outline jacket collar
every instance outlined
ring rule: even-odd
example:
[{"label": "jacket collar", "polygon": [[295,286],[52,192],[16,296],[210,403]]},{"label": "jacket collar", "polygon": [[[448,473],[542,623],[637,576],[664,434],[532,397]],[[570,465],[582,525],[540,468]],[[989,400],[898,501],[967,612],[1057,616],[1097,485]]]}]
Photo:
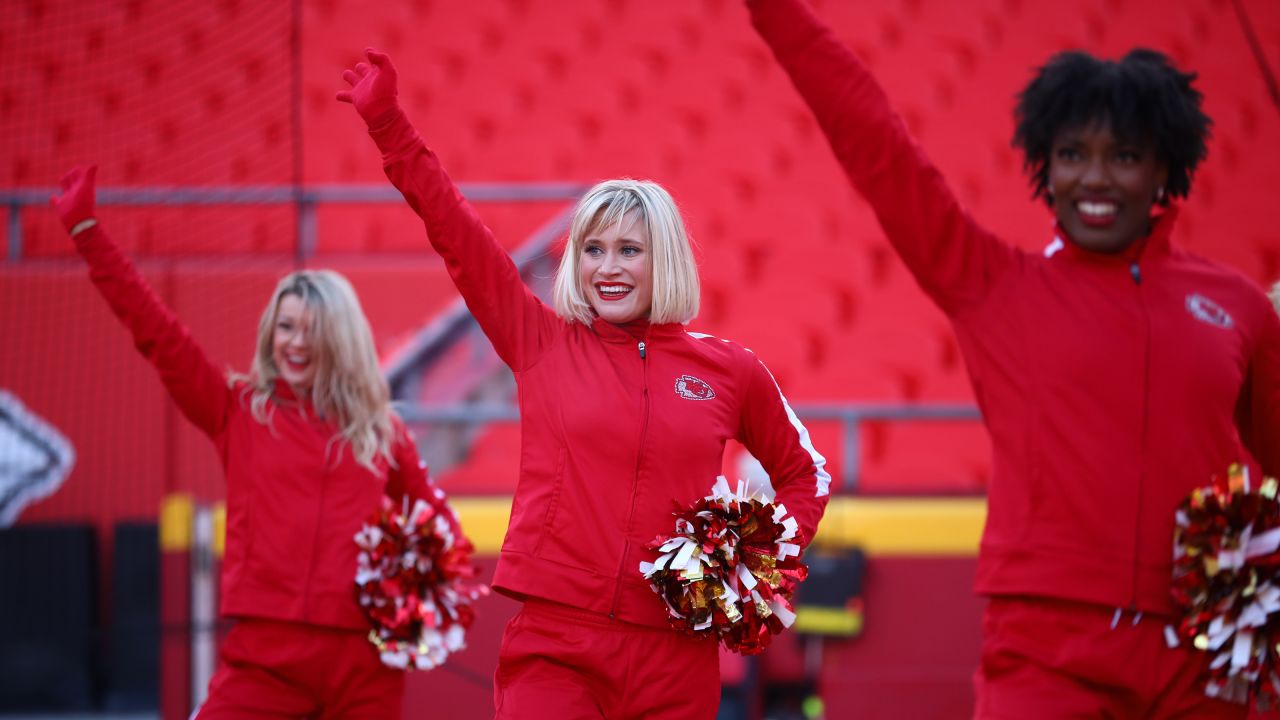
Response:
[{"label": "jacket collar", "polygon": [[605,342],[616,343],[634,343],[641,340],[647,341],[661,337],[669,337],[685,333],[684,325],[680,323],[672,323],[652,324],[645,321],[639,321],[625,325],[618,325],[596,317],[590,326],[592,331]]},{"label": "jacket collar", "polygon": [[1146,236],[1137,240],[1119,253],[1112,254],[1095,252],[1081,247],[1072,241],[1060,224],[1055,223],[1054,229],[1055,235],[1053,241],[1045,251],[1045,256],[1051,256],[1060,252],[1066,257],[1104,264],[1126,265],[1136,261],[1150,259],[1169,254],[1171,246],[1171,234],[1180,210],[1178,205],[1172,204],[1151,217],[1152,227],[1151,232]]},{"label": "jacket collar", "polygon": [[296,402],[298,399],[291,386],[281,378],[277,377],[273,382],[273,396],[278,399],[292,402]]},{"label": "jacket collar", "polygon": [[281,378],[277,377],[273,382],[272,397],[278,403],[299,406],[310,410],[311,405],[311,399],[309,395],[299,397],[295,392],[292,386]]}]

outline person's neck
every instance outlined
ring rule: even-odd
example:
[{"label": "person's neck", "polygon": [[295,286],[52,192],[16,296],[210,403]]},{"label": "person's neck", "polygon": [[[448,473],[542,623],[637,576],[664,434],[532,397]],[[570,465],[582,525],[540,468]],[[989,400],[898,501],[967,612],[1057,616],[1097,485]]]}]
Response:
[{"label": "person's neck", "polygon": [[282,376],[277,379],[277,387],[287,392],[294,399],[298,401],[309,402],[311,397],[311,386],[306,386],[296,385],[287,381]]},{"label": "person's neck", "polygon": [[626,332],[637,340],[643,340],[651,324],[647,317],[633,320],[625,323],[615,324],[618,327]]}]

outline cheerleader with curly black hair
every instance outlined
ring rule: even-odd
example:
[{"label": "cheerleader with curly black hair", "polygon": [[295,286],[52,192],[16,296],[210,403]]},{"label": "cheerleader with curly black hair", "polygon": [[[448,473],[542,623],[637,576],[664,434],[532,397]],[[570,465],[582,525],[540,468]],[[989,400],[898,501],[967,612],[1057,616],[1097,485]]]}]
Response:
[{"label": "cheerleader with curly black hair", "polygon": [[988,516],[979,554],[976,589],[989,600],[975,685],[979,718],[1153,717],[1244,718],[1246,708],[1205,694],[1208,654],[1166,643],[1165,628],[1177,620],[1170,593],[1174,512],[1189,492],[1242,456],[1243,444],[1271,475],[1280,469],[1280,322],[1260,287],[1234,271],[1190,254],[1169,239],[1198,164],[1205,158],[1210,124],[1191,73],[1180,71],[1158,52],[1138,49],[1113,62],[1075,51],[1054,55],[1017,97],[1014,145],[1023,150],[1034,197],[1043,198],[1057,220],[1043,252],[1026,252],[994,235],[973,219],[910,135],[870,72],[802,0],[748,0],[754,24],[811,108],[850,180],[873,207],[890,242],[931,299],[950,317],[995,449]]}]

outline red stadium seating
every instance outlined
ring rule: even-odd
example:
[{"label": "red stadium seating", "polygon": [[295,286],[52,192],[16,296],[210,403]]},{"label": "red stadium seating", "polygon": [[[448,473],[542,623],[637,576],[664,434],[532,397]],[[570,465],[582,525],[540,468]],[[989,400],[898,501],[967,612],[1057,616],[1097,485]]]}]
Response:
[{"label": "red stadium seating", "polygon": [[[739,0],[546,0],[253,2],[72,4],[33,0],[0,9],[0,120],[5,128],[0,183],[6,189],[49,188],[71,163],[98,162],[101,187],[387,185],[375,150],[351,108],[332,99],[342,73],[368,44],[390,52],[401,72],[401,102],[457,181],[593,181],[614,176],[649,177],[671,188],[698,243],[704,306],[691,328],[740,341],[766,361],[792,403],[972,403],[973,397],[951,330],[891,251],[869,207],[849,188],[810,114],[749,26]],[[1272,0],[973,0],[813,0],[819,11],[868,62],[973,216],[1010,241],[1035,252],[1049,239],[1050,213],[1033,202],[1010,138],[1014,95],[1051,52],[1073,47],[1113,56],[1139,44],[1162,50],[1199,75],[1215,137],[1176,232],[1181,244],[1267,283],[1280,275],[1280,234],[1265,218],[1280,178],[1280,113],[1235,10],[1243,8],[1273,74],[1280,68],[1280,4]],[[23,520],[152,517],[166,486],[216,497],[221,481],[207,442],[178,418],[152,374],[95,296],[51,212],[39,207],[22,211],[22,261],[0,266],[0,382],[69,434],[81,455],[62,492],[28,509]],[[297,210],[283,205],[162,208],[104,207],[100,216],[216,359],[244,370],[257,317],[275,278],[296,264]],[[318,207],[316,246],[306,265],[340,268],[357,286],[385,356],[457,295],[411,211],[396,203]],[[859,490],[878,494],[982,491],[989,473],[988,444],[978,424],[874,423],[862,428]],[[869,633],[863,656],[854,644],[826,651],[832,669],[844,663],[862,673],[857,692],[883,682],[924,701],[932,691],[953,703],[966,703],[968,656],[930,665],[927,655],[946,628],[935,622],[910,642]],[[479,434],[470,461],[440,477],[451,493],[511,493],[520,445],[515,425],[498,423]],[[515,248],[562,203],[503,203],[478,206],[504,247]],[[846,466],[838,423],[811,422],[812,434],[835,476]],[[844,693],[828,716],[890,717],[894,710]],[[903,674],[911,667],[932,667],[928,677]],[[888,581],[913,588],[909,571]],[[949,716],[920,706],[914,717]],[[956,632],[972,650],[970,626]],[[492,627],[476,641],[497,643]]]}]

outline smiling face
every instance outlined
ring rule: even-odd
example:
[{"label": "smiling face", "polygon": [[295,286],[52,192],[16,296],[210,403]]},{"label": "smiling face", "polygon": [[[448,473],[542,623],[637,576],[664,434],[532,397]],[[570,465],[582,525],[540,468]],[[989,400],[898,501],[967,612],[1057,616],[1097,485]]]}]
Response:
[{"label": "smiling face", "polygon": [[1168,176],[1167,170],[1150,142],[1133,142],[1116,137],[1107,123],[1097,122],[1089,125],[1064,128],[1056,136],[1052,145],[1048,169],[1048,184],[1058,221],[1075,243],[1088,250],[1103,253],[1119,253],[1149,232],[1150,212],[1160,188],[1164,187]]},{"label": "smiling face", "polygon": [[274,322],[272,340],[272,359],[280,376],[301,396],[310,390],[316,374],[315,365],[310,342],[311,314],[301,297],[296,294],[290,293],[281,297]]},{"label": "smiling face", "polygon": [[600,318],[615,324],[627,323],[635,320],[648,318],[652,302],[652,267],[649,237],[636,212],[629,212],[617,222],[595,228],[584,237],[578,269],[578,276],[583,294]]}]

